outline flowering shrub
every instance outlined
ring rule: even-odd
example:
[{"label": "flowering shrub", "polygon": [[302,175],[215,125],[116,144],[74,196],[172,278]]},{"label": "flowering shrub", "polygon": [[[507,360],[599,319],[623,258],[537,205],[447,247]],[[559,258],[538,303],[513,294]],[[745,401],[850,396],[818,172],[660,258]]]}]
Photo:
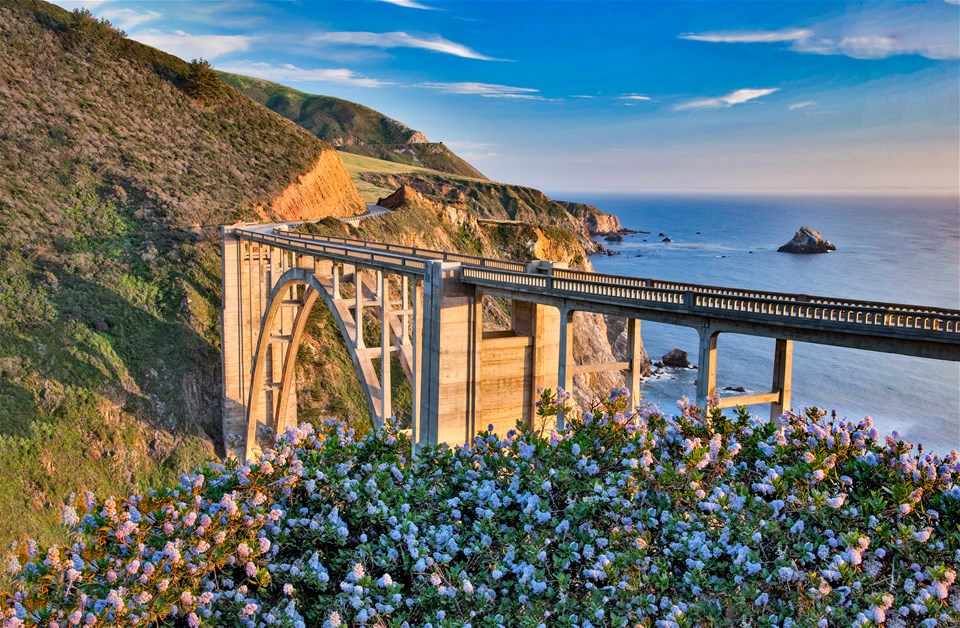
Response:
[{"label": "flowering shrub", "polygon": [[[599,409],[568,421],[568,429],[540,437],[523,428],[504,436],[480,432],[469,449],[427,448],[411,461],[407,437],[390,428],[358,438],[342,424],[331,423],[317,433],[307,425],[277,438],[277,447],[249,466],[209,465],[174,488],[127,499],[87,500],[63,512],[76,537],[72,546],[32,547],[12,565],[22,589],[7,596],[4,626],[176,623],[192,626],[478,625],[777,625],[958,625],[960,597],[955,571],[960,560],[960,465],[956,451],[945,458],[917,454],[895,435],[881,438],[868,419],[857,423],[830,421],[816,408],[771,424],[741,412],[732,418],[684,404],[682,415],[671,419],[649,408],[636,417],[624,417],[625,398],[616,393]],[[563,404],[565,395],[547,396],[542,405]]]}]

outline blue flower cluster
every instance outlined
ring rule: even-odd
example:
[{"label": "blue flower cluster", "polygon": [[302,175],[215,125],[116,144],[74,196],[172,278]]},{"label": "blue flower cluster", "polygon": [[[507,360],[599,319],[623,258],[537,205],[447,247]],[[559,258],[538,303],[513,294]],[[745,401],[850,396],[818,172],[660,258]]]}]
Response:
[{"label": "blue flower cluster", "polygon": [[76,542],[42,550],[33,543],[8,565],[19,587],[5,598],[3,626],[43,625],[52,627],[170,623],[191,626],[475,625],[668,626],[748,624],[762,626],[960,625],[960,589],[955,578],[960,555],[960,459],[955,451],[944,458],[917,453],[896,434],[882,438],[869,422],[830,421],[816,408],[769,423],[742,412],[732,417],[684,403],[682,415],[668,418],[652,407],[630,417],[622,391],[615,391],[597,408],[576,418],[565,405],[569,396],[545,391],[537,411],[541,417],[566,416],[566,429],[544,433],[521,426],[505,435],[482,431],[468,448],[435,447],[410,458],[410,441],[391,427],[359,437],[339,422],[293,429],[278,438],[275,448],[250,465],[212,464],[183,479],[178,487],[123,499],[86,497],[64,509],[63,520]]}]

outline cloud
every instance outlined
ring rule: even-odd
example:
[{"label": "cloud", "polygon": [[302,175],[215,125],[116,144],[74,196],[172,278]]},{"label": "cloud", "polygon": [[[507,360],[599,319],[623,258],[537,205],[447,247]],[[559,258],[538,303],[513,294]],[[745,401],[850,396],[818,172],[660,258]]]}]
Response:
[{"label": "cloud", "polygon": [[413,0],[379,0],[379,1],[406,8],[425,10],[438,10],[438,9],[421,4]]},{"label": "cloud", "polygon": [[935,60],[956,59],[959,55],[957,44],[926,42],[912,42],[908,40],[890,36],[864,35],[843,38],[837,46],[837,51],[841,54],[858,59],[881,59],[900,54],[915,54]]},{"label": "cloud", "polygon": [[680,34],[679,38],[695,41],[732,44],[785,44],[789,50],[799,53],[826,55],[841,55],[864,60],[882,59],[898,55],[917,55],[935,60],[960,59],[960,42],[956,35],[958,27],[956,16],[939,16],[929,13],[923,5],[906,5],[896,10],[848,14],[812,27],[765,31],[735,31]]},{"label": "cloud", "polygon": [[256,38],[252,36],[238,35],[194,35],[181,30],[167,31],[160,31],[155,28],[130,34],[130,38],[156,48],[185,59],[192,59],[196,58],[213,59],[220,56],[248,50]]},{"label": "cloud", "polygon": [[108,7],[98,13],[98,16],[106,19],[115,26],[124,30],[132,29],[142,24],[162,18],[164,15],[162,12],[149,10],[145,11],[139,11],[130,8]]},{"label": "cloud", "polygon": [[365,77],[349,69],[313,69],[303,68],[290,64],[283,64],[277,65],[263,62],[247,61],[240,61],[216,66],[217,70],[238,74],[257,77],[278,82],[286,81],[291,82],[325,82],[343,84],[359,87],[374,88],[392,84],[381,80]]},{"label": "cloud", "polygon": [[742,89],[736,90],[726,95],[714,98],[700,99],[679,104],[673,108],[676,110],[706,109],[715,108],[727,108],[753,100],[773,93],[779,91],[779,88],[766,88],[762,89]]},{"label": "cloud", "polygon": [[698,34],[693,33],[681,34],[678,38],[689,40],[716,43],[778,43],[803,41],[811,38],[815,34],[809,29],[786,29],[775,31],[747,31],[713,32]]},{"label": "cloud", "polygon": [[404,32],[373,33],[369,32],[353,32],[341,31],[324,33],[312,36],[309,41],[313,43],[370,47],[386,49],[395,48],[406,48],[423,49],[464,58],[489,61],[498,60],[482,54],[466,46],[448,40],[437,35],[425,36],[414,36]]},{"label": "cloud", "polygon": [[651,101],[650,97],[644,95],[634,94],[627,94],[617,97],[622,100],[641,101]]},{"label": "cloud", "polygon": [[470,160],[481,160],[494,158],[498,156],[499,154],[495,152],[473,153],[474,152],[466,152],[459,154],[462,158]]},{"label": "cloud", "polygon": [[539,95],[539,90],[531,88],[515,87],[503,85],[472,82],[455,82],[449,83],[427,82],[418,84],[417,87],[439,91],[443,93],[465,95],[476,95],[489,98],[520,99],[529,100],[547,100]]},{"label": "cloud", "polygon": [[791,111],[800,109],[816,105],[817,103],[813,101],[805,101],[801,102],[795,103],[788,106]]},{"label": "cloud", "polygon": [[595,97],[591,95],[572,95],[571,98],[582,99],[592,99]]}]

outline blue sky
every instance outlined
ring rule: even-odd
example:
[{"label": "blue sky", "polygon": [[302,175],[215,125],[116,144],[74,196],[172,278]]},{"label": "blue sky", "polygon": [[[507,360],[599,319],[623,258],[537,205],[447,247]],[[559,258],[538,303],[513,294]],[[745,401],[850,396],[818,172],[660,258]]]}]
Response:
[{"label": "blue sky", "polygon": [[328,2],[61,0],[66,8],[84,6],[125,30],[133,38],[188,59],[202,57],[220,69],[262,77],[308,92],[345,98],[375,108],[448,145],[494,179],[557,191],[600,191],[958,192],[960,168],[960,1],[900,2],[647,2],[364,0]]}]

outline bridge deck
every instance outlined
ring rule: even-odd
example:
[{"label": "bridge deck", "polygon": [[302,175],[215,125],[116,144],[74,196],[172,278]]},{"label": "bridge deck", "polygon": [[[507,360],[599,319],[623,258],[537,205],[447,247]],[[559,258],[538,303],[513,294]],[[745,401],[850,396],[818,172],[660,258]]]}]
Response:
[{"label": "bridge deck", "polygon": [[488,292],[571,309],[639,317],[698,328],[707,323],[726,331],[792,339],[949,360],[960,361],[960,311],[952,309],[682,283],[557,268],[545,272],[528,272],[528,264],[409,246],[290,231],[238,230],[240,236],[305,254],[397,272],[421,275],[426,261],[456,262],[462,264],[461,282],[475,285]]}]

